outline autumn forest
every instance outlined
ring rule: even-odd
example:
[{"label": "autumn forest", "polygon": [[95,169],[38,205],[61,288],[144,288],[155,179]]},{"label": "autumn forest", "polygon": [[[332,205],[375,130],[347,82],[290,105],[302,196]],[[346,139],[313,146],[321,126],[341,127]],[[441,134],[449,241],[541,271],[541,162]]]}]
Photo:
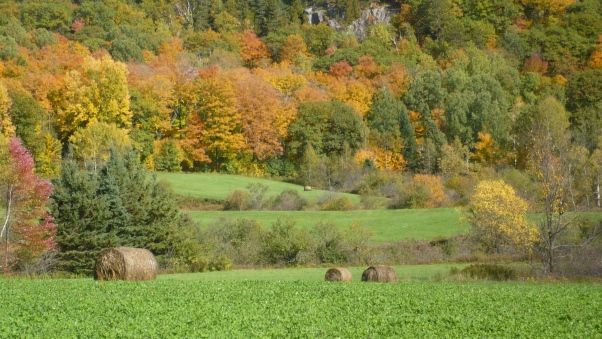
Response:
[{"label": "autumn forest", "polygon": [[[509,249],[528,257],[536,243],[546,271],[553,272],[564,232],[578,226],[585,235],[571,244],[591,242],[598,229],[593,221],[566,221],[576,213],[601,208],[602,156],[602,0],[423,0],[389,1],[334,0],[173,0],[40,1],[2,1],[0,7],[0,169],[1,205],[18,208],[1,213],[4,233],[12,215],[13,233],[10,261],[7,236],[4,268],[18,268],[51,249],[62,249],[59,265],[66,271],[86,273],[92,259],[85,246],[100,248],[121,242],[141,246],[155,242],[154,253],[195,268],[194,254],[202,250],[193,240],[198,234],[191,221],[180,213],[167,188],[142,174],[149,172],[208,172],[270,178],[325,190],[361,195],[364,208],[372,208],[370,197],[388,198],[385,208],[471,207],[473,225],[486,225],[476,231],[489,254]],[[488,192],[500,192],[517,214],[544,213],[546,217],[536,232],[522,219],[495,226],[478,220],[476,200],[486,201]],[[107,211],[92,215],[83,210]],[[492,236],[491,227],[501,227]]]}]

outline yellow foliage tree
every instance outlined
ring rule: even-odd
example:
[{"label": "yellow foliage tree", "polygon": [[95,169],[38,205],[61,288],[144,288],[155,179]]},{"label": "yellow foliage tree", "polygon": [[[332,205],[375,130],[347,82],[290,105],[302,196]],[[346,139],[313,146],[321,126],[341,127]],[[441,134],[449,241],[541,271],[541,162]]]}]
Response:
[{"label": "yellow foliage tree", "polygon": [[500,153],[499,149],[496,145],[494,140],[490,133],[480,132],[478,134],[478,140],[475,146],[475,150],[473,154],[472,159],[476,161],[483,164],[495,164],[498,159]]},{"label": "yellow foliage tree", "polygon": [[499,252],[505,247],[509,246],[528,251],[533,247],[539,236],[537,228],[527,220],[526,215],[528,208],[527,202],[518,196],[512,187],[501,180],[484,180],[478,184],[470,200],[469,218],[475,236],[484,246],[488,252]]},{"label": "yellow foliage tree", "polygon": [[602,35],[600,35],[596,44],[594,50],[590,56],[590,58],[588,64],[591,68],[600,69],[602,69]]},{"label": "yellow foliage tree", "polygon": [[280,50],[280,60],[289,62],[294,63],[297,57],[307,55],[307,47],[304,40],[302,36],[298,34],[294,34],[287,37],[282,46]]},{"label": "yellow foliage tree", "polygon": [[130,149],[132,144],[127,131],[118,127],[114,124],[110,124],[101,122],[90,123],[86,128],[77,130],[75,134],[70,137],[70,141],[73,147],[74,156],[85,164],[95,169],[103,162],[108,160],[111,150],[120,151],[122,152]]},{"label": "yellow foliage tree", "polygon": [[445,194],[444,186],[442,181],[439,176],[424,174],[418,174],[413,177],[413,187],[418,187],[419,186],[423,188],[426,193],[426,199],[421,207],[429,208],[433,208],[440,207],[446,202],[447,198]]},{"label": "yellow foliage tree", "polygon": [[60,89],[49,94],[51,105],[56,117],[58,131],[63,139],[68,139],[79,128],[87,126],[90,122],[97,122],[114,123],[121,127],[129,127],[131,123],[130,98],[128,88],[126,66],[122,63],[113,61],[110,57],[106,56],[99,59],[87,58],[82,72],[75,70],[68,72],[65,77],[64,84]]},{"label": "yellow foliage tree", "polygon": [[543,14],[543,16],[554,15],[562,14],[566,9],[569,6],[576,2],[576,0],[521,0],[521,2],[524,6],[533,8]]},{"label": "yellow foliage tree", "polygon": [[45,178],[56,178],[60,175],[61,153],[62,146],[59,140],[49,132],[45,132],[41,137],[42,140],[39,147],[34,150],[36,162],[36,173]]},{"label": "yellow foliage tree", "polygon": [[205,79],[200,79],[194,84],[195,104],[195,111],[189,122],[189,128],[182,146],[187,153],[196,150],[204,149],[204,152],[199,152],[197,158],[204,158],[206,162],[212,163],[215,170],[219,170],[224,163],[234,159],[238,155],[247,148],[242,131],[242,120],[240,112],[238,111],[234,89],[230,82],[222,78],[214,77]]},{"label": "yellow foliage tree", "polygon": [[12,103],[6,88],[3,83],[0,82],[0,133],[6,137],[13,137],[15,134],[15,128],[10,117],[9,112]]}]

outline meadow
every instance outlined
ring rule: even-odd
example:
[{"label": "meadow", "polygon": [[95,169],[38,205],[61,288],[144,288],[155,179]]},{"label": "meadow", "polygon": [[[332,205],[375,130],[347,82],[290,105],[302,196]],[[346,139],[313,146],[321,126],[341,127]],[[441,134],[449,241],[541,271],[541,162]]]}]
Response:
[{"label": "meadow", "polygon": [[194,276],[190,279],[181,279],[175,276],[148,282],[96,282],[90,279],[56,280],[37,280],[15,279],[0,280],[0,300],[4,301],[0,313],[0,337],[218,337],[237,338],[260,337],[558,337],[594,338],[602,333],[602,288],[597,284],[571,283],[418,282],[407,282],[392,284],[362,283],[333,283],[318,281],[243,280],[239,279],[204,280]]},{"label": "meadow", "polygon": [[327,211],[192,211],[188,214],[203,228],[218,221],[222,218],[239,219],[243,218],[256,220],[264,226],[268,226],[280,219],[294,221],[297,226],[304,228],[310,228],[321,222],[332,223],[343,230],[353,224],[357,224],[371,231],[375,242],[383,242],[407,239],[425,240],[451,237],[468,232],[468,224],[462,219],[460,210],[451,208],[435,209],[380,210]]},{"label": "meadow", "polygon": [[[285,190],[294,190],[311,203],[331,192],[320,190],[304,191],[304,187],[299,185],[266,179],[234,175],[211,173],[180,173],[156,172],[157,178],[164,181],[168,182],[177,194],[205,200],[222,201],[226,199],[230,193],[236,190],[245,190],[250,184],[257,183],[265,185],[268,189],[266,193],[266,197],[271,197],[280,193]],[[354,203],[359,203],[360,199],[358,195],[343,193],[336,193],[347,197]]]}]

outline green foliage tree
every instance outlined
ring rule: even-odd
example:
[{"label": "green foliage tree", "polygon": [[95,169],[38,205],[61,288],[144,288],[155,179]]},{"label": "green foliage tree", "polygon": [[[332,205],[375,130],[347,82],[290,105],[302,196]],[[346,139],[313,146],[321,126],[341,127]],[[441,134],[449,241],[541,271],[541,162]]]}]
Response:
[{"label": "green foliage tree", "polygon": [[362,146],[364,139],[364,130],[362,119],[349,107],[339,102],[333,101],[329,102],[310,102],[302,104],[299,110],[299,115],[296,121],[289,126],[289,153],[294,157],[300,157],[307,145],[311,145],[317,154],[333,155],[342,154],[346,144],[353,153]]}]

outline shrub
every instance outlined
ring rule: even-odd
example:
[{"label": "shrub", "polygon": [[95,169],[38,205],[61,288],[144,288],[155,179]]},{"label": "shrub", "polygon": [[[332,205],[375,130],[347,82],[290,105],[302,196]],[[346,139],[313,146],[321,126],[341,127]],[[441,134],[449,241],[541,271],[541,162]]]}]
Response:
[{"label": "shrub", "polygon": [[316,225],[310,232],[312,239],[312,251],[316,256],[317,263],[331,263],[333,264],[345,262],[347,260],[346,253],[347,243],[344,235],[334,224],[321,222]]},{"label": "shrub", "polygon": [[310,243],[309,234],[304,230],[296,228],[294,222],[290,221],[279,220],[264,234],[262,241],[262,255],[266,263],[273,264],[296,265],[302,262],[300,259],[303,252],[309,248]]},{"label": "shrub", "polygon": [[500,281],[511,280],[516,278],[516,272],[512,268],[504,266],[492,264],[475,264],[468,266],[460,271],[462,274],[472,278],[479,279],[484,279]]},{"label": "shrub", "polygon": [[271,207],[274,210],[301,210],[308,204],[307,200],[302,197],[301,196],[298,191],[288,189],[283,191],[272,200]]},{"label": "shrub", "polygon": [[246,186],[250,194],[250,209],[254,209],[259,210],[263,208],[265,194],[269,188],[268,186],[260,183],[253,183]]},{"label": "shrub", "polygon": [[237,211],[248,210],[251,206],[251,196],[248,192],[240,190],[235,190],[229,195],[225,203],[224,208],[226,210],[239,210]]},{"label": "shrub", "polygon": [[207,248],[212,252],[214,257],[219,258],[226,258],[231,262],[246,265],[251,265],[259,263],[261,258],[260,255],[262,245],[261,241],[265,231],[261,227],[257,221],[249,219],[240,219],[234,220],[220,219],[214,224],[209,226],[203,233],[202,239]]},{"label": "shrub", "polygon": [[355,207],[349,198],[345,196],[333,194],[327,194],[323,196],[318,200],[318,205],[320,210],[327,211],[345,211],[354,209]]},{"label": "shrub", "polygon": [[432,175],[418,174],[413,177],[411,181],[398,186],[399,191],[397,197],[393,199],[389,207],[392,208],[433,208],[440,207],[445,203],[447,199],[442,181],[440,177]]}]

